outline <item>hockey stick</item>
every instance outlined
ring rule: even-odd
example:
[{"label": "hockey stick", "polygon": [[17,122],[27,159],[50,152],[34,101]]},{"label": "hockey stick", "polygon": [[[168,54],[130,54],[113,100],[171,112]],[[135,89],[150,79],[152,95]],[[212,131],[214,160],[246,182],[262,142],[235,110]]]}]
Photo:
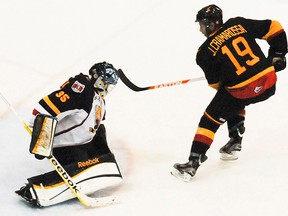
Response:
[{"label": "hockey stick", "polygon": [[[84,194],[76,183],[72,178],[65,170],[53,155],[51,155],[51,156],[47,158],[51,164],[57,172],[74,194],[79,200],[82,204],[88,207],[100,207],[116,203],[116,198],[112,196],[112,197],[93,198],[88,196]],[[0,91],[0,96],[3,102],[9,107],[21,122],[22,122],[24,127],[29,134],[32,135],[32,131],[26,123],[20,116],[16,111],[14,108],[3,95]]]},{"label": "hockey stick", "polygon": [[204,78],[206,77],[201,77],[189,79],[183,80],[167,83],[160,84],[146,87],[139,87],[135,85],[135,84],[130,81],[121,69],[119,69],[118,72],[118,74],[122,82],[128,87],[132,90],[135,91],[139,92],[140,91],[151,90],[160,88],[164,87],[168,87],[178,85],[194,82],[198,81],[206,79]]}]

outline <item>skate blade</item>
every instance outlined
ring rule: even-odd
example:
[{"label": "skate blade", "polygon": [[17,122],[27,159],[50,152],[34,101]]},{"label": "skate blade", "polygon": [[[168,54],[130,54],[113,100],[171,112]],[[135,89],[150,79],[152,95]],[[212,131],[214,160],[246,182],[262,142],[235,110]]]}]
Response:
[{"label": "skate blade", "polygon": [[238,159],[239,151],[232,151],[231,154],[225,153],[220,153],[220,159],[225,161],[229,161],[236,160]]},{"label": "skate blade", "polygon": [[192,176],[189,174],[184,172],[183,174],[177,170],[178,169],[173,168],[170,173],[175,177],[185,182],[189,182],[191,180]]}]

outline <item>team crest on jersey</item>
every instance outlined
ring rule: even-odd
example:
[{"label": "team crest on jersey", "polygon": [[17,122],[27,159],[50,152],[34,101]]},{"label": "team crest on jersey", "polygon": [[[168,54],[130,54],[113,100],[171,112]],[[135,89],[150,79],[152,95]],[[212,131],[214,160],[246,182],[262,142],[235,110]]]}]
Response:
[{"label": "team crest on jersey", "polygon": [[85,87],[85,85],[80,83],[79,81],[75,81],[71,88],[72,88],[73,91],[77,93],[82,93]]}]

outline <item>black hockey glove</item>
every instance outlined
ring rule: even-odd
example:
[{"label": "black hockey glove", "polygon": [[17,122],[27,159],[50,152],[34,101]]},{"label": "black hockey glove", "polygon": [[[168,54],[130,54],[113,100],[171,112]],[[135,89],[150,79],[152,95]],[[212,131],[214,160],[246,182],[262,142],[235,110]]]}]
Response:
[{"label": "black hockey glove", "polygon": [[283,70],[286,68],[286,57],[273,57],[272,60],[272,64],[274,67],[276,72]]},{"label": "black hockey glove", "polygon": [[276,52],[274,53],[269,53],[269,54],[268,58],[274,67],[276,72],[283,70],[286,68],[286,59],[285,54],[287,53]]}]

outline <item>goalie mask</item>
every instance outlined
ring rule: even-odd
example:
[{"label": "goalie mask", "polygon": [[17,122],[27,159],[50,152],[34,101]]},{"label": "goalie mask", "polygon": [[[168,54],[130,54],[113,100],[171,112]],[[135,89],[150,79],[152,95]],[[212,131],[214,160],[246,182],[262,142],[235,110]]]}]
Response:
[{"label": "goalie mask", "polygon": [[213,33],[219,29],[223,24],[223,14],[221,8],[213,4],[200,9],[196,16],[196,22],[199,22],[200,27],[200,31],[207,37],[208,37]]},{"label": "goalie mask", "polygon": [[89,73],[90,74],[92,83],[94,87],[98,92],[101,97],[105,97],[109,92],[113,90],[118,81],[119,78],[117,73],[117,69],[114,68],[113,65],[105,62],[101,62],[94,65],[90,68]]}]

